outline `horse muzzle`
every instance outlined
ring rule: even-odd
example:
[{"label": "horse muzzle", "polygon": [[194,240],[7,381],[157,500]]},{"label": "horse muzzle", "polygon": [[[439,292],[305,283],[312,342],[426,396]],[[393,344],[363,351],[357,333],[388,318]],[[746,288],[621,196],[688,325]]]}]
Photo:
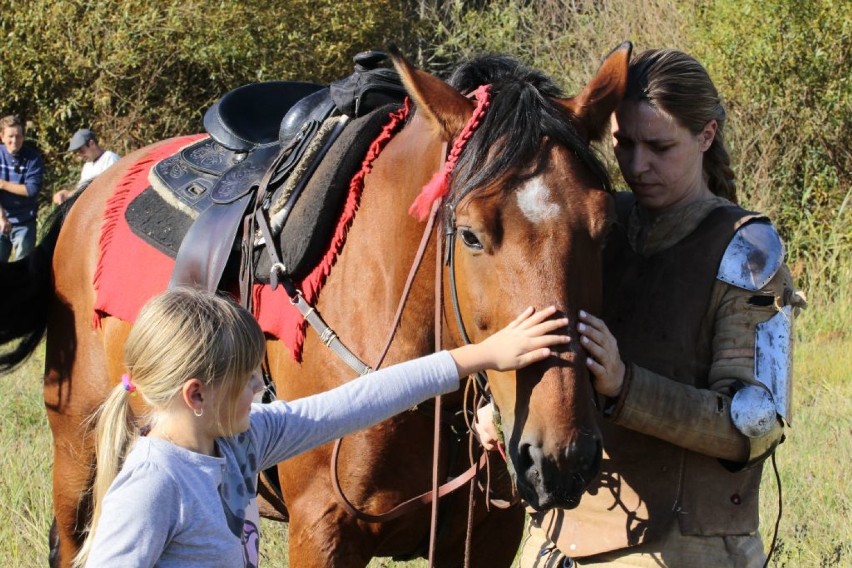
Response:
[{"label": "horse muzzle", "polygon": [[590,433],[581,433],[557,453],[547,453],[539,442],[521,440],[515,448],[510,448],[509,453],[515,469],[517,489],[521,497],[536,510],[543,511],[555,508],[572,509],[578,506],[583,493],[600,471],[602,456],[602,447],[600,436]]}]

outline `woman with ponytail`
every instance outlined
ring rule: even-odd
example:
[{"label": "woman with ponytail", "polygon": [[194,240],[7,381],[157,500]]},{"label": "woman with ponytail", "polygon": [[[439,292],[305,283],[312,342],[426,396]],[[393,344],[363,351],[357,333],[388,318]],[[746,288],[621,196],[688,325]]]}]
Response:
[{"label": "woman with ponytail", "polygon": [[[604,249],[604,313],[595,315],[580,311],[578,328],[596,390],[603,399],[599,418],[604,444],[602,471],[576,509],[534,513],[521,558],[521,567],[603,566],[660,567],[760,567],[768,559],[758,529],[758,497],[762,465],[782,440],[789,416],[792,308],[804,305],[783,262],[783,245],[767,217],[737,207],[733,172],[723,138],[727,113],[705,68],[690,55],[671,49],[655,49],[639,54],[629,66],[627,91],[612,120],[613,149],[629,191],[615,195],[616,217]],[[482,427],[479,433],[488,446],[495,430]],[[479,420],[489,425],[487,406]]]},{"label": "woman with ponytail", "polygon": [[[97,417],[97,470],[93,490],[93,519],[85,542],[74,565],[96,567],[136,566],[257,566],[259,517],[255,500],[257,472],[288,458],[356,430],[366,428],[434,396],[458,389],[460,377],[485,369],[512,370],[550,357],[550,347],[567,342],[568,337],[553,333],[567,324],[566,318],[552,319],[557,309],[525,310],[512,324],[483,341],[380,370],[327,392],[290,402],[251,404],[264,387],[258,370],[266,350],[264,334],[250,313],[228,300],[199,290],[173,289],[150,300],[141,311],[125,345],[126,374],[110,394]],[[147,408],[147,414],[137,415],[132,408]]]}]

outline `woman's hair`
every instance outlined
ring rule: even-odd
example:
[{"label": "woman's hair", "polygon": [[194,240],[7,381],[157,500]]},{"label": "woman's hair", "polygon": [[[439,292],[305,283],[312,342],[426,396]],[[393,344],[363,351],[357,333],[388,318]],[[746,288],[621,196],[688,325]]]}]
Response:
[{"label": "woman's hair", "polygon": [[235,403],[255,369],[261,364],[265,347],[264,335],[252,314],[231,301],[208,292],[187,288],[176,288],[154,297],[143,307],[124,345],[124,361],[129,379],[151,411],[147,416],[136,418],[128,403],[130,394],[122,383],[117,383],[96,415],[96,449],[97,467],[93,488],[93,512],[89,535],[74,564],[83,565],[88,556],[105,494],[122,467],[126,454],[138,437],[140,429],[149,429],[157,419],[157,412],[169,406],[179,394],[187,380],[195,378],[210,387],[219,389],[213,400],[215,405],[230,407],[230,413],[220,413],[218,408],[206,409],[217,416],[226,415],[227,424],[220,425],[222,431],[231,431],[234,421]]},{"label": "woman's hair", "polygon": [[685,53],[671,49],[652,49],[639,54],[629,65],[627,89],[624,100],[639,102],[644,102],[671,115],[684,127],[694,134],[699,134],[709,121],[715,119],[717,123],[717,130],[710,148],[704,153],[703,168],[707,178],[709,189],[715,194],[736,202],[736,192],[734,176],[724,138],[724,128],[726,120],[726,112],[718,93],[707,71],[696,59]]}]

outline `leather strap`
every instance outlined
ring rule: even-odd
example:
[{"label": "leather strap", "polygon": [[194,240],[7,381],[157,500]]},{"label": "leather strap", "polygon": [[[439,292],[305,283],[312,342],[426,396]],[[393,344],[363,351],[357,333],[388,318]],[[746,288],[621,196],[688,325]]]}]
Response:
[{"label": "leather strap", "polygon": [[[441,248],[442,244],[440,236],[436,240],[435,287],[434,331],[435,339],[435,353],[442,349],[443,310],[443,272]],[[434,420],[433,443],[432,491],[436,496],[439,491],[440,438],[440,417],[442,409],[442,397],[438,395],[435,399],[435,415]],[[434,565],[434,554],[437,545],[438,499],[434,499],[432,503],[430,523],[429,564],[430,568]],[[433,204],[430,217],[435,216],[442,205],[443,199],[438,199]],[[444,144],[443,151],[447,150]]]},{"label": "leather strap", "polygon": [[267,244],[266,249],[271,258],[272,264],[270,276],[270,282],[273,290],[277,288],[279,284],[283,285],[286,292],[290,297],[291,304],[295,306],[307,322],[318,334],[322,342],[359,375],[365,375],[373,370],[364,363],[345,346],[334,331],[325,322],[315,308],[308,303],[286,275],[286,269],[283,265],[273,243],[266,215],[262,209],[258,209],[255,213],[255,220]]},{"label": "leather strap", "polygon": [[[192,224],[183,241],[178,252],[173,272],[168,287],[172,288],[183,285],[192,286],[200,286],[211,292],[216,291],[227,261],[230,256],[237,232],[247,208],[254,195],[250,192],[233,202],[225,204],[213,204]],[[215,243],[211,241],[210,235],[216,235]]]},{"label": "leather strap", "polygon": [[433,230],[439,207],[433,207],[416,253],[406,281],[386,340],[384,346],[374,364],[372,369],[379,369],[381,366],[388,352],[400,322],[402,314],[414,280],[420,266]]},{"label": "leather strap", "polygon": [[437,492],[429,491],[401,503],[385,513],[377,514],[371,514],[358,510],[343,493],[338,474],[338,464],[340,448],[343,439],[337,439],[333,448],[331,459],[332,486],[338,499],[349,514],[362,521],[373,523],[385,523],[433,502],[436,494],[439,499],[450,494],[475,478],[478,472],[485,464],[487,457],[485,453],[481,455],[479,460],[459,476],[440,486]]},{"label": "leather strap", "polygon": [[275,489],[271,486],[271,482],[267,478],[265,471],[260,471],[258,477],[257,492],[273,509],[281,518],[282,522],[289,522],[289,512],[283,499]]}]

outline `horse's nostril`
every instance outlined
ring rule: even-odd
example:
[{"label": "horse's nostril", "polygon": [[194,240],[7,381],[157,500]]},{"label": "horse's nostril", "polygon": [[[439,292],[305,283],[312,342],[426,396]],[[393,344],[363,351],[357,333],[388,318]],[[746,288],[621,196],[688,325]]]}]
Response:
[{"label": "horse's nostril", "polygon": [[533,458],[531,454],[531,445],[527,443],[521,443],[518,448],[518,458],[516,466],[518,471],[525,472],[529,470],[533,465]]}]

